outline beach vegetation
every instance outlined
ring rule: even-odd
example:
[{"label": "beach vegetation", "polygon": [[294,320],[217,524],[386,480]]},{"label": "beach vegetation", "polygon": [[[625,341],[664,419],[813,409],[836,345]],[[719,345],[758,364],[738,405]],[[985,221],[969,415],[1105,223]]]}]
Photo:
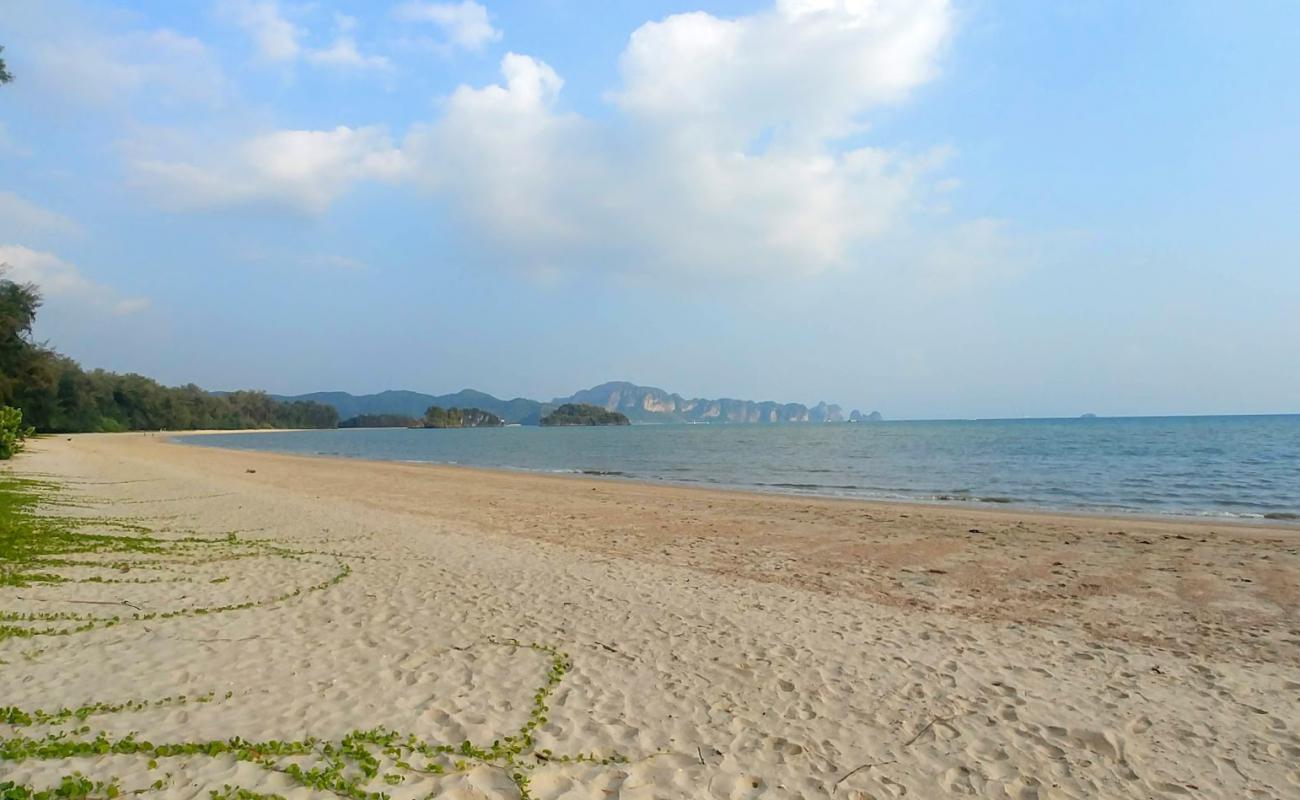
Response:
[{"label": "beach vegetation", "polygon": [[[95,729],[98,720],[171,707],[241,702],[242,694],[233,689],[150,698],[89,702],[76,707],[26,708],[12,704],[0,709],[0,760],[8,764],[128,755],[140,760],[126,775],[94,780],[75,771],[41,787],[12,780],[0,782],[0,800],[96,800],[161,791],[171,786],[173,776],[159,765],[220,758],[251,765],[293,782],[293,787],[353,800],[388,800],[391,789],[462,772],[484,765],[503,771],[528,800],[532,770],[547,763],[626,764],[622,754],[563,754],[536,747],[535,735],[548,722],[552,697],[574,666],[569,655],[550,645],[489,636],[470,645],[542,654],[545,665],[524,722],[515,730],[487,742],[438,742],[383,727],[358,728],[336,740],[307,735],[295,740],[250,741],[239,737],[159,742],[134,733],[123,735]],[[225,590],[230,576],[188,583],[172,608],[151,608],[122,603],[131,613],[38,612],[0,609],[0,639],[38,640],[54,636],[71,636],[98,628],[141,624],[156,620],[244,611],[264,613],[307,593],[326,591],[349,577],[352,569],[342,554],[293,548],[233,533],[210,535],[171,530],[160,534],[142,519],[86,515],[60,516],[60,507],[88,508],[81,499],[65,497],[59,484],[0,475],[0,586],[42,585],[47,592],[73,592],[87,569],[156,571],[165,581],[174,577],[191,581],[204,569],[243,559],[274,559],[303,567],[326,577],[283,587],[278,594],[260,599],[194,599],[202,587],[218,584]],[[215,800],[282,800],[228,783],[208,793]],[[43,650],[24,653],[28,660],[40,659]]]},{"label": "beach vegetation", "polygon": [[0,406],[0,460],[8,459],[23,449],[23,441],[34,434],[34,429],[24,425],[21,410],[7,406]]}]

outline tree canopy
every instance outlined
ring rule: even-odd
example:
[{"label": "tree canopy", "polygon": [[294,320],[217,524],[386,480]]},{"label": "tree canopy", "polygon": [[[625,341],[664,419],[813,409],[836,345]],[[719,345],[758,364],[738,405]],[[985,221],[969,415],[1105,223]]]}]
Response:
[{"label": "tree canopy", "polygon": [[540,422],[541,426],[606,426],[627,425],[631,424],[628,418],[620,412],[609,411],[602,407],[588,404],[574,403],[567,403],[560,406],[550,414],[542,418]]},{"label": "tree canopy", "polygon": [[494,414],[475,408],[460,409],[454,407],[446,410],[434,404],[426,410],[423,421],[423,427],[430,428],[496,427],[504,425],[504,421]]},{"label": "tree canopy", "polygon": [[[0,56],[0,84],[5,84],[11,82],[13,78],[12,74],[8,72],[5,62],[2,56],[1,54]],[[0,44],[0,53],[3,54],[4,46]]]}]

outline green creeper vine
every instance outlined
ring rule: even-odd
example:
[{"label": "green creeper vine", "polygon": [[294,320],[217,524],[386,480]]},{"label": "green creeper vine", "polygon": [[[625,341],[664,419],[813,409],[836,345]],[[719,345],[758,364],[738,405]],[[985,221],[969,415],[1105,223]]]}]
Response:
[{"label": "green creeper vine", "polygon": [[[531,770],[545,763],[589,762],[607,764],[626,762],[622,755],[563,755],[535,748],[534,732],[547,722],[551,697],[573,665],[568,655],[546,644],[488,638],[487,646],[530,649],[548,656],[547,674],[533,695],[527,719],[519,729],[489,743],[440,743],[381,727],[355,730],[335,742],[309,737],[295,741],[247,741],[237,737],[226,740],[163,742],[93,731],[87,720],[166,706],[229,702],[233,692],[94,703],[75,708],[31,709],[0,705],[0,723],[13,731],[0,737],[0,763],[87,757],[130,756],[147,759],[151,773],[160,769],[159,760],[228,757],[285,777],[295,785],[355,800],[387,800],[387,789],[413,780],[464,772],[482,765],[502,770],[528,799]],[[338,554],[291,549],[265,540],[199,536],[159,537],[140,521],[41,514],[37,508],[73,505],[54,496],[59,488],[53,483],[0,476],[0,589],[79,583],[193,583],[192,577],[165,575],[147,578],[67,577],[60,570],[86,567],[127,572],[213,564],[248,558],[276,558],[334,567],[331,577],[308,586],[294,587],[268,599],[124,614],[0,611],[0,640],[73,635],[94,629],[155,620],[268,608],[306,593],[324,591],[346,579],[352,570]],[[145,786],[126,791],[117,777],[103,782],[72,772],[50,788],[39,789],[11,781],[0,781],[0,800],[106,800],[164,789],[169,785],[170,772]],[[276,800],[279,796],[228,785],[210,791],[211,800]],[[29,727],[57,728],[42,735],[24,735]],[[225,583],[230,576],[217,576],[206,583]]]}]

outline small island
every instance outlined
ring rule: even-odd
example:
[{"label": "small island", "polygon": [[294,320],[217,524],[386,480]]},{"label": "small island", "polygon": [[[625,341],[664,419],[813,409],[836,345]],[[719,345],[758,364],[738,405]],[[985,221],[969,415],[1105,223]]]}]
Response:
[{"label": "small island", "polygon": [[601,407],[588,404],[567,403],[560,406],[540,420],[540,425],[545,426],[625,426],[630,424],[628,417],[621,413],[607,410]]},{"label": "small island", "polygon": [[338,428],[401,428],[422,427],[422,420],[398,414],[362,414],[342,421],[338,424]]},{"label": "small island", "polygon": [[494,414],[475,408],[456,408],[444,409],[436,405],[428,408],[421,419],[398,414],[364,414],[350,418],[339,423],[338,428],[396,428],[429,429],[484,427],[499,427],[505,424],[504,420]]},{"label": "small island", "polygon": [[499,427],[504,425],[504,420],[496,415],[476,408],[461,409],[457,408],[444,409],[436,405],[428,407],[419,427],[431,429],[491,427]]}]

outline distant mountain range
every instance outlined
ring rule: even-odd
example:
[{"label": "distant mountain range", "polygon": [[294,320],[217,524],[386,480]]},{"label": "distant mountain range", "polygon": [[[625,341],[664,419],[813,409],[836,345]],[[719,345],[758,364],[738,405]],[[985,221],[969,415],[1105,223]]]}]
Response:
[{"label": "distant mountain range", "polygon": [[434,395],[402,390],[390,390],[368,395],[355,395],[345,392],[318,392],[294,396],[272,395],[276,399],[285,401],[308,400],[333,406],[343,421],[364,414],[396,414],[420,419],[429,407],[435,405],[445,408],[476,408],[494,414],[507,422],[534,425],[539,424],[540,418],[559,404],[544,404],[538,401],[522,398],[503,400],[479,391],[467,389],[453,394]]},{"label": "distant mountain range", "polygon": [[[626,382],[610,382],[547,402],[521,398],[503,400],[482,392],[469,389],[446,395],[432,395],[409,391],[389,391],[359,396],[344,392],[319,392],[293,396],[275,395],[278,400],[308,400],[333,406],[344,420],[363,414],[396,414],[420,418],[429,406],[476,408],[495,414],[509,423],[537,425],[544,416],[564,403],[584,403],[623,413],[634,423],[708,422],[715,423],[759,423],[842,422],[845,416],[840,406],[822,402],[810,408],[802,404],[732,399],[689,399],[657,388],[641,386]],[[873,421],[881,418],[878,412],[864,413],[855,410],[849,416],[850,421]]]}]

